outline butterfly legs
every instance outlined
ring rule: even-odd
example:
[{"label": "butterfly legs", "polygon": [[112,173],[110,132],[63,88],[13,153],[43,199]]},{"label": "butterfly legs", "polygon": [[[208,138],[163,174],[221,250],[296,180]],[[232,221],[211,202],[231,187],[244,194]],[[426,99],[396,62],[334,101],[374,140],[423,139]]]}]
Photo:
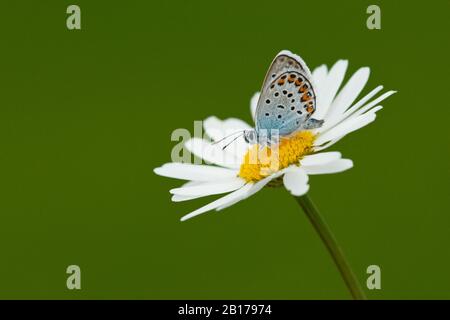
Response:
[{"label": "butterfly legs", "polygon": [[301,128],[306,130],[319,128],[323,125],[324,121],[325,120],[318,120],[313,118],[309,118],[302,126],[303,127]]}]

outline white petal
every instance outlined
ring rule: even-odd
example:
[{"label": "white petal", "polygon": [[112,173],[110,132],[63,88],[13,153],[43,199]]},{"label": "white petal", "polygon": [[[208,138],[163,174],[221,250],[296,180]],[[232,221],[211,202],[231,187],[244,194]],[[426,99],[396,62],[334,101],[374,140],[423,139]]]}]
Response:
[{"label": "white petal", "polygon": [[227,131],[231,132],[235,132],[241,130],[246,130],[251,129],[251,126],[243,120],[235,118],[228,118],[223,121],[223,127],[226,133]]},{"label": "white petal", "polygon": [[[234,118],[230,118],[223,121],[215,117],[208,117],[203,123],[206,134],[214,141],[218,141],[226,137],[230,136],[230,137],[217,144],[221,149],[229,142],[231,142],[234,138],[239,136],[239,132],[240,134],[244,130],[252,129],[247,123],[239,119]],[[225,151],[241,160],[248,148],[248,144],[244,140],[242,136],[241,136],[227,147]]]},{"label": "white petal", "polygon": [[[194,199],[197,197],[189,196],[185,196],[173,195],[171,199],[174,202],[186,201],[189,200]],[[181,186],[184,187],[188,187],[200,185],[201,184],[205,182],[197,181],[188,181]]]},{"label": "white petal", "polygon": [[383,86],[379,86],[373,90],[365,96],[354,105],[347,109],[348,110],[341,114],[336,114],[326,119],[324,126],[320,128],[320,132],[324,132],[337,125],[343,121],[352,117],[352,116],[356,116],[361,114],[367,111],[381,101],[392,95],[396,91],[390,91],[385,93],[376,99],[365,105],[364,104],[369,100],[377,93],[382,90]]},{"label": "white petal", "polygon": [[[322,105],[320,107],[324,109],[328,109],[328,113],[332,102],[342,83],[348,64],[348,60],[340,60],[334,64],[334,65],[330,70],[328,74],[326,82],[326,86],[321,94],[322,95],[321,102]],[[317,107],[318,114],[320,114],[315,116],[320,119],[322,115],[326,120],[326,114],[319,113],[319,107]]]},{"label": "white petal", "polygon": [[325,80],[326,81],[328,73],[327,66],[324,64],[314,69],[312,73],[312,77],[316,84],[319,85],[324,84]]},{"label": "white petal", "polygon": [[[380,85],[375,88],[370,92],[362,98],[355,104],[349,108],[347,109],[346,113],[352,113],[357,110],[373,97],[384,88]],[[330,121],[334,119],[329,119]]]},{"label": "white petal", "polygon": [[177,195],[173,195],[171,199],[172,202],[179,202],[186,201],[198,198],[199,197],[193,196],[185,196]]},{"label": "white petal", "polygon": [[369,78],[370,70],[368,67],[363,67],[353,74],[353,75],[336,97],[333,102],[327,115],[327,121],[331,121],[332,118],[343,114],[347,109],[355,100],[363,89]]},{"label": "white petal", "polygon": [[301,161],[302,166],[307,165],[305,166],[312,165],[322,165],[336,160],[341,158],[341,153],[339,152],[322,152],[324,153],[319,153],[305,156]]},{"label": "white petal", "polygon": [[187,182],[186,182],[181,186],[185,187],[189,187],[193,186],[200,185],[205,182],[199,181],[189,181]]},{"label": "white petal", "polygon": [[349,169],[353,167],[353,162],[349,159],[339,159],[332,162],[325,164],[321,165],[307,166],[303,166],[303,168],[306,172],[308,174],[328,174],[341,172]]},{"label": "white petal", "polygon": [[314,146],[314,152],[319,152],[327,148],[328,148],[336,143],[342,139],[344,137],[339,137],[319,146]]},{"label": "white petal", "polygon": [[205,133],[215,141],[217,141],[223,138],[228,135],[247,129],[251,128],[249,124],[248,124],[242,120],[235,118],[230,118],[223,120],[223,121],[212,115],[203,121],[203,126],[205,130]]},{"label": "white petal", "polygon": [[328,110],[329,104],[328,106],[324,105],[324,96],[322,93],[326,91],[327,85],[327,81],[328,71],[326,65],[321,65],[314,70],[312,74],[314,87],[315,85],[317,109],[314,114],[314,118],[321,119],[324,117]]},{"label": "white petal", "polygon": [[181,221],[184,221],[201,214],[232,202],[236,203],[237,201],[236,200],[240,201],[243,197],[252,186],[252,184],[246,184],[241,188],[218,199],[186,215],[181,218]]},{"label": "white petal", "polygon": [[215,116],[211,116],[209,117],[203,121],[203,126],[205,130],[205,132],[209,137],[215,141],[217,141],[223,138],[224,134],[222,126],[222,121],[216,117]]},{"label": "white petal", "polygon": [[249,191],[247,195],[248,198],[259,191],[271,181],[279,177],[284,174],[287,169],[287,168],[276,172],[257,182],[254,185]]},{"label": "white petal", "polygon": [[260,92],[256,92],[252,97],[250,103],[250,109],[253,120],[255,120],[255,117],[257,105],[260,96]]},{"label": "white petal", "polygon": [[345,118],[354,115],[358,115],[363,113],[369,110],[380,102],[384,100],[395,93],[397,92],[395,91],[388,91],[369,103],[359,108],[353,108],[353,107],[346,112],[344,113],[343,118]]},{"label": "white petal", "polygon": [[240,165],[240,159],[239,159],[228,152],[225,152],[219,144],[213,145],[207,141],[199,138],[192,138],[185,143],[186,148],[192,153],[196,156],[206,161],[206,162],[218,165],[224,167],[237,169]]},{"label": "white petal", "polygon": [[236,178],[231,178],[217,181],[205,182],[194,186],[190,186],[171,189],[170,193],[183,196],[199,196],[199,197],[230,192],[240,188],[245,184],[245,180],[238,177],[234,177]]},{"label": "white petal", "polygon": [[[183,196],[173,195],[171,199],[174,202],[186,201],[187,200],[195,199],[197,197],[187,196]],[[200,185],[205,182],[195,181],[188,181],[181,186],[186,187],[188,187]]]},{"label": "white petal", "polygon": [[[226,147],[225,152],[236,159],[237,159],[238,167],[242,161],[244,156],[247,152],[250,146],[248,143],[246,143],[242,135],[238,136],[236,140],[232,140],[237,137],[236,136],[233,137],[223,142],[225,143],[217,143],[218,147],[224,149],[222,148]],[[236,163],[234,166],[236,167]]]},{"label": "white petal", "polygon": [[221,206],[216,209],[218,211],[226,208],[232,205],[237,202],[247,198],[253,195],[259,191],[271,181],[274,179],[278,178],[280,176],[284,173],[286,169],[277,172],[271,175],[270,175],[263,179],[255,183],[250,184],[252,185],[252,186],[246,194],[240,199],[234,201]]},{"label": "white petal", "polygon": [[[193,195],[187,196],[189,195],[174,194],[171,199],[174,202],[178,202],[191,200],[199,198],[205,196],[207,196],[207,194],[203,194]],[[184,189],[185,187],[204,186],[211,182],[192,181],[188,182],[184,183],[181,188],[177,188],[180,189]],[[224,191],[227,192],[234,191],[235,189],[230,188],[228,191]],[[242,180],[239,178],[233,178],[235,179]],[[229,181],[228,179],[225,181]],[[215,183],[216,182],[212,182],[211,183]],[[226,180],[221,180],[224,181]]]},{"label": "white petal", "polygon": [[309,189],[308,180],[308,176],[305,171],[301,168],[295,166],[289,170],[286,171],[283,178],[283,182],[286,188],[286,189],[290,191],[292,195],[296,196],[300,196],[306,194]]},{"label": "white petal", "polygon": [[374,114],[366,114],[347,120],[345,120],[336,126],[327,131],[323,133],[320,133],[315,141],[315,145],[319,146],[329,141],[343,137],[349,133],[359,129],[374,121],[377,115]]},{"label": "white petal", "polygon": [[209,181],[234,177],[239,173],[235,170],[213,166],[205,165],[199,165],[184,163],[167,163],[162,166],[154,169],[154,172],[159,175],[172,178],[187,180],[202,181]]},{"label": "white petal", "polygon": [[373,114],[377,112],[383,108],[380,104],[379,106],[373,107],[368,111],[366,110],[370,108],[362,108],[353,114],[349,117],[347,118],[349,119],[360,116],[362,114]]}]

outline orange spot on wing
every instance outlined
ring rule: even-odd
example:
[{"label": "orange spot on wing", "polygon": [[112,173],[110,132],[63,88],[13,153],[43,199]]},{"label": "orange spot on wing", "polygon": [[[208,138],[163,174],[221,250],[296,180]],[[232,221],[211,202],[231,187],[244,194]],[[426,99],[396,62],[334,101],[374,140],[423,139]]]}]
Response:
[{"label": "orange spot on wing", "polygon": [[301,98],[302,103],[303,102],[307,101],[311,99],[311,97],[306,94],[308,93],[304,93]]}]

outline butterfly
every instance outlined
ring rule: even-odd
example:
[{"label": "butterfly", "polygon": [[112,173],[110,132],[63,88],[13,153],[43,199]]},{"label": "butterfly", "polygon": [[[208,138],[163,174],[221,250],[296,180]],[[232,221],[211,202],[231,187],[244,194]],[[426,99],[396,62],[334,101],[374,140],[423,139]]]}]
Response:
[{"label": "butterfly", "polygon": [[260,96],[257,104],[255,118],[255,128],[251,130],[245,130],[243,134],[244,138],[247,143],[253,144],[257,143],[261,145],[276,143],[279,137],[286,137],[300,130],[304,130],[313,129],[321,127],[324,121],[315,119],[311,117],[316,109],[316,93],[313,86],[311,73],[303,60],[298,56],[286,50],[282,50],[274,59],[269,68],[264,80]]},{"label": "butterfly", "polygon": [[234,138],[230,143],[226,144],[223,148],[224,149],[231,143],[242,135],[248,144],[259,144],[261,147],[278,143],[279,139],[283,137],[287,137],[298,131],[318,128],[322,126],[324,121],[311,118],[316,108],[316,93],[312,83],[312,76],[306,64],[299,56],[294,54],[287,50],[283,50],[275,57],[270,66],[264,80],[260,96],[257,104],[255,118],[255,129],[241,131],[239,136]]}]

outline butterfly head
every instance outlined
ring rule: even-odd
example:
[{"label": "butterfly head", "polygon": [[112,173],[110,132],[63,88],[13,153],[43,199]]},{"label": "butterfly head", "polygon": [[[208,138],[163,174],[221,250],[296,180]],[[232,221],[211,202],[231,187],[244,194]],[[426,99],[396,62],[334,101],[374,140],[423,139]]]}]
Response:
[{"label": "butterfly head", "polygon": [[244,135],[244,140],[248,143],[252,145],[258,143],[258,135],[256,131],[257,130],[252,129],[250,130],[244,130],[243,137]]}]

